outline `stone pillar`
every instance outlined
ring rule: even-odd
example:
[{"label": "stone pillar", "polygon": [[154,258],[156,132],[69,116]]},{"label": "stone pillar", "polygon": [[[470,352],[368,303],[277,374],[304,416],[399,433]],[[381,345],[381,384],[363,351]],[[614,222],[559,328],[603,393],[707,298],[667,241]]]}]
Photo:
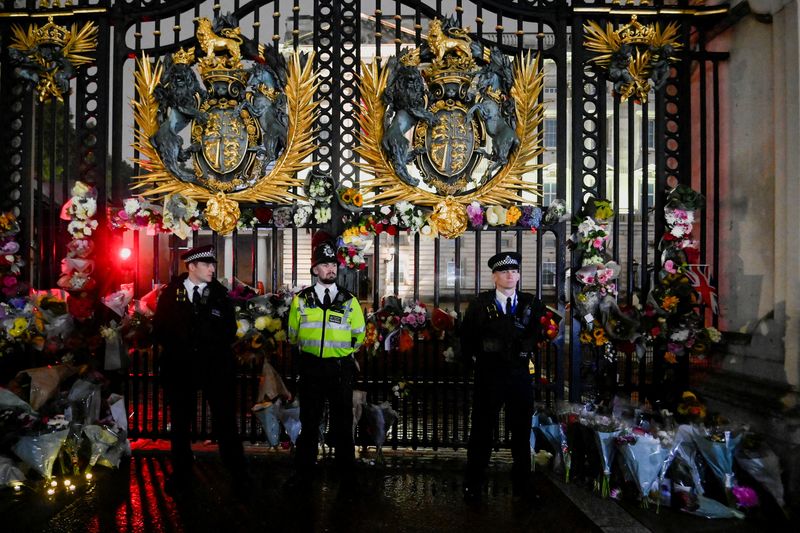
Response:
[{"label": "stone pillar", "polygon": [[720,279],[721,329],[738,334],[726,347],[720,370],[698,377],[697,387],[712,410],[721,412],[733,420],[749,423],[754,430],[765,434],[782,459],[788,473],[787,494],[797,495],[800,486],[800,413],[797,394],[800,387],[800,218],[800,150],[797,145],[800,134],[800,17],[797,0],[750,0],[751,12],[711,42],[711,49],[730,50],[730,61],[723,67],[721,84],[722,178],[721,186]]}]

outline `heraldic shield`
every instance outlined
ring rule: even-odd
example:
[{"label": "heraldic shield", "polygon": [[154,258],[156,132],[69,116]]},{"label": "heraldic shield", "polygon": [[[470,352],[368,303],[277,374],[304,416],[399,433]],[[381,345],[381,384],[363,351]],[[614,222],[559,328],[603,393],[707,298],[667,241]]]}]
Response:
[{"label": "heraldic shield", "polygon": [[365,194],[372,204],[390,204],[402,201],[433,207],[440,236],[457,237],[466,227],[466,205],[473,201],[501,204],[520,203],[523,193],[541,196],[540,187],[534,180],[525,180],[524,175],[538,168],[537,157],[542,151],[539,129],[543,118],[543,106],[537,101],[544,81],[538,58],[534,60],[529,55],[512,61],[497,48],[488,48],[470,38],[468,31],[458,26],[455,17],[443,21],[435,19],[430,22],[426,39],[420,47],[406,51],[399,57],[392,57],[385,63],[362,64],[360,87],[362,102],[359,120],[362,131],[358,151],[363,160],[361,167],[375,178],[361,180]]},{"label": "heraldic shield", "polygon": [[[309,55],[301,62],[299,54],[293,52],[288,62],[276,47],[255,43],[242,34],[234,15],[223,15],[212,21],[206,18],[197,19],[197,48],[181,49],[153,65],[146,56],[137,61],[136,81],[139,98],[133,102],[136,122],[134,147],[142,153],[137,162],[148,172],[137,177],[135,187],[144,189],[142,195],[159,197],[179,194],[206,203],[205,215],[212,230],[225,234],[235,229],[240,213],[238,202],[272,201],[281,203],[303,199],[295,192],[304,185],[296,173],[314,164],[305,160],[314,148],[314,123],[317,105],[313,100],[317,75],[313,69],[313,56]],[[190,144],[184,147],[182,131],[190,125]]]}]

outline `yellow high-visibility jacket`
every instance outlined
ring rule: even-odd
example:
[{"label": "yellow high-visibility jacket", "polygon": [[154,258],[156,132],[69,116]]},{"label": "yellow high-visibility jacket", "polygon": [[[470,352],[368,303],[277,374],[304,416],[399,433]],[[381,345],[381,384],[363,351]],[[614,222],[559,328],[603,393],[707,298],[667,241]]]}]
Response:
[{"label": "yellow high-visibility jacket", "polygon": [[296,295],[293,299],[289,313],[288,326],[288,341],[299,346],[300,351],[322,358],[339,358],[349,356],[357,350],[363,342],[365,334],[365,319],[358,300],[348,291],[337,286],[338,291],[328,310],[323,310],[312,285]]}]

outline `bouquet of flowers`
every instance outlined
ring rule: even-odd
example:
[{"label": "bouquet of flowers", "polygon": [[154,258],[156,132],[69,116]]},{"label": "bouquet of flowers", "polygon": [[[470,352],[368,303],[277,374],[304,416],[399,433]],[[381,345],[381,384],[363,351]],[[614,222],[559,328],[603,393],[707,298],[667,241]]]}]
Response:
[{"label": "bouquet of flowers", "polygon": [[650,493],[658,490],[658,481],[663,465],[668,453],[667,449],[663,448],[659,439],[647,434],[632,435],[628,434],[633,439],[628,439],[621,442],[618,440],[618,449],[625,465],[636,481],[641,501],[643,507],[648,507]]},{"label": "bouquet of flowers", "polygon": [[427,309],[424,303],[416,301],[411,305],[404,306],[402,318],[400,320],[401,325],[415,332],[419,332],[428,327],[429,323],[428,322]]},{"label": "bouquet of flowers", "polygon": [[362,226],[347,228],[337,241],[337,258],[340,265],[352,269],[363,270],[367,266],[363,255],[371,242],[371,237],[369,231]]},{"label": "bouquet of flowers", "polygon": [[201,222],[201,215],[197,207],[197,202],[191,198],[175,193],[165,197],[164,201],[162,221],[162,226],[165,230],[174,234],[179,238],[183,240],[188,238],[189,233],[200,228]]},{"label": "bouquet of flowers", "polygon": [[331,204],[335,188],[335,181],[330,173],[324,173],[315,169],[310,172],[306,179],[304,189],[313,209],[313,216],[317,224],[323,224],[327,222],[331,219]]},{"label": "bouquet of flowers", "polygon": [[272,220],[274,225],[278,228],[283,228],[290,227],[293,221],[293,211],[292,207],[284,206],[285,207],[280,207],[274,210],[272,214]]},{"label": "bouquet of flowers", "polygon": [[734,436],[731,431],[707,431],[704,435],[695,427],[693,434],[695,444],[714,474],[723,485],[729,503],[733,503],[733,495],[732,490],[736,484],[733,469],[733,460],[735,452],[742,439],[742,434]]},{"label": "bouquet of flowers", "polygon": [[596,492],[600,493],[601,497],[605,498],[610,495],[610,483],[611,467],[614,456],[615,448],[614,444],[615,440],[619,435],[622,429],[618,421],[606,416],[596,416],[588,420],[593,431],[601,462],[602,472],[596,481],[594,487]]},{"label": "bouquet of flowers", "polygon": [[108,207],[107,219],[112,230],[122,229],[135,230],[146,228],[147,235],[155,235],[165,231],[160,207],[152,204],[140,198],[128,198],[123,201],[122,207]]},{"label": "bouquet of flowers", "polygon": [[393,296],[387,296],[381,299],[381,307],[367,318],[365,338],[364,344],[369,354],[376,355],[382,348],[389,352],[396,343],[395,336],[400,331],[401,323],[401,319],[404,314],[404,310],[400,303],[399,299]]},{"label": "bouquet of flowers", "polygon": [[544,216],[543,223],[544,226],[550,226],[569,220],[571,216],[567,209],[565,200],[561,199],[554,199],[548,207],[547,211]]},{"label": "bouquet of flowers", "polygon": [[517,223],[518,226],[529,229],[534,232],[538,229],[541,224],[543,215],[541,208],[529,205],[525,205],[521,207],[521,215]]},{"label": "bouquet of flowers", "polygon": [[252,297],[235,307],[237,322],[237,341],[233,347],[241,362],[250,361],[256,363],[264,357],[265,353],[276,350],[280,343],[286,340],[288,315],[294,293],[290,290],[285,289],[274,293]]},{"label": "bouquet of flowers", "polygon": [[782,509],[785,505],[784,494],[784,489],[781,477],[781,468],[778,456],[759,439],[755,439],[753,435],[748,434],[744,438],[740,447],[736,450],[735,459],[740,468],[748,474],[757,482],[761,484],[764,488],[775,500]]},{"label": "bouquet of flowers", "polygon": [[78,180],[71,190],[72,197],[63,205],[61,212],[61,219],[69,222],[67,229],[71,236],[76,239],[92,236],[93,231],[97,229],[98,223],[94,218],[97,210],[97,190],[92,186]]},{"label": "bouquet of flowers", "polygon": [[244,208],[241,210],[241,214],[237,222],[237,229],[252,229],[259,225],[265,225],[271,223],[273,213],[271,208],[262,206],[261,207],[251,208]]},{"label": "bouquet of flowers", "polygon": [[352,212],[359,212],[363,206],[363,197],[357,188],[351,187],[340,187],[336,193],[338,202],[342,208]]},{"label": "bouquet of flowers", "polygon": [[12,298],[23,294],[26,290],[25,284],[20,282],[21,268],[25,264],[20,253],[20,247],[15,237],[19,232],[19,226],[13,212],[0,213],[0,294],[6,298]]}]

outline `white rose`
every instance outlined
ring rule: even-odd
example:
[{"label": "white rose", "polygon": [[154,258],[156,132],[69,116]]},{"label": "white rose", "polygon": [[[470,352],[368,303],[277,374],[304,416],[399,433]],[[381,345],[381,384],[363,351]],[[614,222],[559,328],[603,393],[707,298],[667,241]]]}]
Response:
[{"label": "white rose", "polygon": [[124,200],[124,210],[127,215],[132,216],[140,209],[140,205],[137,199],[133,198]]}]

